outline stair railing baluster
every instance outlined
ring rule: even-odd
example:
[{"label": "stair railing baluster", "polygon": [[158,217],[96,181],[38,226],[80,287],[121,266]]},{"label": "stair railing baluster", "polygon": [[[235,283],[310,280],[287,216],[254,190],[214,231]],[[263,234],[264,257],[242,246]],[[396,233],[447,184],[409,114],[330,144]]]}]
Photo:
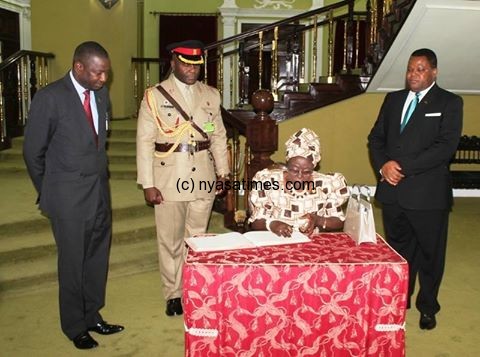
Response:
[{"label": "stair railing baluster", "polygon": [[205,63],[204,68],[204,83],[207,84],[208,82],[208,50],[205,50],[204,53],[204,59]]},{"label": "stair railing baluster", "polygon": [[23,94],[22,81],[22,75],[23,71],[22,66],[23,60],[19,61],[18,60],[16,67],[17,71],[17,95],[18,115],[18,123],[22,124],[23,120],[22,121],[23,114],[22,116],[23,110],[23,97],[22,92]]},{"label": "stair railing baluster", "polygon": [[[232,140],[233,145],[232,152],[232,174],[233,182],[238,182],[239,178],[238,166],[239,152],[239,135],[237,130],[234,130],[234,134]],[[238,190],[233,190],[234,192],[233,199],[234,197],[234,211],[235,213],[238,209]]]},{"label": "stair railing baluster", "polygon": [[306,78],[305,73],[305,54],[306,36],[306,31],[302,32],[300,48],[300,56],[299,60],[300,64],[300,68],[299,83],[304,83]]},{"label": "stair railing baluster", "polygon": [[357,16],[356,26],[355,37],[356,42],[355,43],[355,68],[359,68],[359,59],[360,33],[360,16]]},{"label": "stair railing baluster", "polygon": [[43,87],[43,59],[41,58],[37,58],[38,63],[37,64],[38,71],[38,75],[39,81],[38,79],[39,88]]},{"label": "stair railing baluster", "polygon": [[[229,82],[230,102],[230,107],[233,108],[234,106],[235,101],[236,103],[234,96],[235,95],[234,90],[234,69],[235,71],[234,62],[238,64],[238,60],[236,57],[239,55],[237,54],[233,56],[232,57],[229,62],[230,70],[230,74],[229,78],[230,78]],[[233,60],[237,59],[236,61]]]},{"label": "stair railing baluster", "polygon": [[3,95],[3,84],[1,80],[0,83],[0,139],[1,147],[3,147],[7,140],[7,133],[6,128],[5,113]]},{"label": "stair railing baluster", "polygon": [[136,61],[133,66],[134,75],[133,82],[133,93],[136,105],[136,108],[138,108],[140,104],[139,101],[139,94],[138,96],[139,91],[138,72],[138,64]]},{"label": "stair railing baluster", "polygon": [[[298,91],[300,79],[300,72],[301,70],[299,64],[301,60],[300,59],[301,54],[298,33],[297,35],[296,31],[293,37],[292,52],[291,56],[292,58],[292,72],[293,76],[291,80],[292,84],[293,82],[292,89],[294,91]],[[278,68],[278,64],[277,62],[277,66]]]},{"label": "stair railing baluster", "polygon": [[344,25],[343,48],[343,56],[342,67],[342,71],[346,71],[347,69],[347,37],[348,25],[347,21],[344,21]]},{"label": "stair railing baluster", "polygon": [[38,58],[34,55],[30,55],[29,57],[30,61],[30,99],[34,96],[37,90],[37,85],[36,66],[36,58]]},{"label": "stair railing baluster", "polygon": [[150,62],[147,62],[146,65],[146,86],[147,88],[150,87]]},{"label": "stair railing baluster", "polygon": [[333,73],[333,67],[334,45],[334,31],[333,12],[331,9],[328,15],[328,60],[327,79],[327,83],[332,83],[334,82]]},{"label": "stair railing baluster", "polygon": [[249,102],[248,94],[249,92],[249,71],[250,67],[246,65],[246,59],[245,44],[242,40],[239,43],[239,50],[238,54],[239,58],[238,64],[239,62],[238,76],[239,86],[239,107],[241,107]]},{"label": "stair railing baluster", "polygon": [[[234,198],[235,193],[233,189],[231,190],[227,190],[225,198],[225,204],[224,225],[225,227],[229,227],[234,225],[235,203],[235,196]],[[230,169],[233,174],[233,159],[232,144],[228,143],[227,148],[227,157]]]},{"label": "stair railing baluster", "polygon": [[217,70],[217,88],[219,91],[222,97],[223,97],[224,89],[224,82],[223,84],[224,78],[224,61],[223,46],[220,46],[218,49],[219,61],[218,59]]},{"label": "stair railing baluster", "polygon": [[245,141],[244,150],[244,167],[243,172],[245,185],[243,189],[244,195],[244,208],[247,213],[246,215],[248,218],[249,214],[249,195],[250,189],[249,191],[248,183],[251,179],[248,175],[248,173],[250,165],[250,148],[247,141],[246,143]]},{"label": "stair railing baluster", "polygon": [[278,81],[278,31],[279,29],[277,25],[274,29],[274,34],[272,42],[271,56],[272,62],[271,67],[271,91],[275,101],[279,100],[278,99],[278,87],[277,89]]},{"label": "stair railing baluster", "polygon": [[347,28],[346,35],[347,33],[346,42],[346,51],[347,55],[346,59],[347,69],[347,73],[349,76],[352,72],[353,62],[354,40],[354,27],[353,29],[354,23],[354,4],[352,1],[348,6],[348,11]]},{"label": "stair railing baluster", "polygon": [[264,50],[263,41],[263,31],[261,31],[258,33],[259,41],[259,55],[258,62],[258,81],[259,79],[258,89],[262,89],[262,84],[263,64],[263,48]]},{"label": "stair railing baluster", "polygon": [[318,16],[316,14],[314,17],[313,31],[312,52],[312,74],[311,81],[313,82],[317,82],[316,78],[317,56],[317,43],[318,33],[317,29],[318,25],[317,24],[318,20]]},{"label": "stair railing baluster", "polygon": [[48,62],[49,62],[48,58],[45,58],[44,71],[45,75],[44,78],[45,86],[49,84],[49,72],[48,67],[49,69]]},{"label": "stair railing baluster", "polygon": [[371,12],[370,33],[370,49],[372,58],[374,59],[376,58],[375,53],[375,49],[377,41],[377,26],[378,20],[377,15],[378,17],[377,8],[377,2],[376,0],[372,0],[371,3]]}]

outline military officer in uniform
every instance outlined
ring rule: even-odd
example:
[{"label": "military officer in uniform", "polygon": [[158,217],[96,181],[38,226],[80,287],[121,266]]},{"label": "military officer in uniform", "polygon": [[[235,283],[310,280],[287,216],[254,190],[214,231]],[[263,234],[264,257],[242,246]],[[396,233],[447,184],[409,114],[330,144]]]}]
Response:
[{"label": "military officer in uniform", "polygon": [[[171,75],[159,84],[146,90],[139,111],[137,133],[137,181],[143,188],[146,202],[154,205],[160,270],[165,298],[167,302],[166,311],[167,316],[179,315],[183,313],[181,298],[182,294],[182,271],[184,252],[184,238],[206,231],[216,193],[229,174],[226,131],[223,125],[220,108],[220,96],[217,90],[198,81],[202,64],[204,64],[203,45],[200,41],[190,40],[169,45],[167,49],[171,54]],[[200,180],[216,186],[212,189],[200,188]]]}]

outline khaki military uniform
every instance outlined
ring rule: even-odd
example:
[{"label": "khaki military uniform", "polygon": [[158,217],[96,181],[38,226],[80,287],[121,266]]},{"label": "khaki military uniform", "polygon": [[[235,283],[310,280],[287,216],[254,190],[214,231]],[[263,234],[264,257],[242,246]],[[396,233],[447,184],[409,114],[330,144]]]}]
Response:
[{"label": "khaki military uniform", "polygon": [[[176,79],[173,74],[160,84],[169,93],[195,123],[200,128],[207,134],[210,145],[209,149],[197,151],[207,139],[197,130],[190,125],[186,121],[173,105],[154,87],[147,89],[140,107],[137,130],[137,182],[144,188],[156,187],[162,194],[164,202],[155,206],[155,212],[160,270],[164,286],[164,294],[166,299],[181,297],[182,291],[182,273],[184,246],[183,238],[206,231],[215,195],[215,186],[210,191],[202,182],[207,185],[215,182],[216,176],[229,175],[226,140],[226,132],[222,121],[220,109],[220,96],[217,90],[198,81],[190,86],[191,94],[190,100],[183,95],[186,85]],[[156,152],[156,143],[169,148],[168,144],[190,146],[187,152]]]}]

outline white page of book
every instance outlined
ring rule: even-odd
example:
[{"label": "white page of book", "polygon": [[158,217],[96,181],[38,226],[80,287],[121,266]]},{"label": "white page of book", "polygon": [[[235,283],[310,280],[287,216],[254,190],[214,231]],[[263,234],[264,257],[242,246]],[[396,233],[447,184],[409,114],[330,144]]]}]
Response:
[{"label": "white page of book", "polygon": [[268,231],[251,231],[244,233],[244,236],[256,246],[268,246],[277,245],[292,244],[309,242],[311,241],[306,235],[302,233],[297,231],[293,231],[291,237],[283,237],[279,236],[272,232]]},{"label": "white page of book", "polygon": [[288,244],[292,244],[310,242],[310,239],[305,235],[297,231],[293,232],[291,237],[281,237],[269,231],[251,231],[244,234],[236,232],[232,232],[215,235],[209,234],[193,236],[185,239],[186,243],[196,252],[203,252],[225,250],[234,250],[264,246],[270,246]]},{"label": "white page of book", "polygon": [[249,248],[253,248],[256,246],[240,233],[236,232],[230,232],[216,235],[204,235],[206,236],[199,235],[185,239],[186,243],[196,252],[207,251],[230,250]]}]

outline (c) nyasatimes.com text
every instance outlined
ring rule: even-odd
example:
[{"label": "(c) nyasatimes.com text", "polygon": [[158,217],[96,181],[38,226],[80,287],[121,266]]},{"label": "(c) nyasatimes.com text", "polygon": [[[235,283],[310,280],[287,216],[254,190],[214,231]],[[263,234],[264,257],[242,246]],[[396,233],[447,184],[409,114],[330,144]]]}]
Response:
[{"label": "(c) nyasatimes.com text", "polygon": [[[180,177],[177,181],[176,186],[178,192],[192,192],[196,189],[203,191],[208,191],[209,193],[213,191],[240,190],[278,190],[282,188],[282,185],[276,180],[271,181],[237,180],[219,181],[201,180],[196,183],[191,177],[189,180],[182,180]],[[313,181],[286,181],[284,188],[288,190],[305,190],[309,191],[314,189],[315,185]]]}]

